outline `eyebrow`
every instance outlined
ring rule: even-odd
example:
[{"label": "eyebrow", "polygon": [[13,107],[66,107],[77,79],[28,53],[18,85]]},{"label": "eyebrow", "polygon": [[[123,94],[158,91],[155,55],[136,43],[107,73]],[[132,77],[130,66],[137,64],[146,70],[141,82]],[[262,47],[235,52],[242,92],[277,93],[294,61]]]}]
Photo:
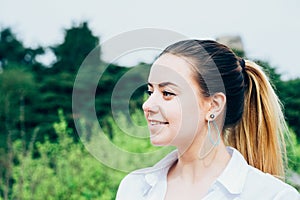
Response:
[{"label": "eyebrow", "polygon": [[[161,82],[163,83],[159,83],[158,85],[160,88],[163,87],[170,85],[177,87],[179,86],[174,83],[170,82]],[[154,86],[152,84],[148,82],[148,84],[151,88],[152,87]]]}]

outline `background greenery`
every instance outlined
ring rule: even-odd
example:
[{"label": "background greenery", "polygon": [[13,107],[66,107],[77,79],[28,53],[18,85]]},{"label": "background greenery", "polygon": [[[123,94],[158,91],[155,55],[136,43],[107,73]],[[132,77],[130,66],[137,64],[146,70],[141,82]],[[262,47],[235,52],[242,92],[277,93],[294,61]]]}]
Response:
[{"label": "background greenery", "polygon": [[[25,47],[9,27],[0,31],[0,176],[0,199],[114,199],[118,185],[125,173],[108,168],[92,157],[79,140],[74,124],[72,109],[72,91],[76,74],[82,62],[89,52],[99,44],[101,38],[94,36],[87,22],[83,23],[65,30],[65,35],[63,43],[54,46],[33,48]],[[133,152],[146,152],[156,149],[150,145],[148,139],[136,141],[126,139],[123,133],[116,124],[113,119],[110,108],[111,92],[119,78],[130,69],[124,66],[110,65],[100,80],[95,97],[97,115],[101,125],[106,131],[107,135],[116,145]],[[288,146],[289,166],[290,170],[300,174],[300,146],[299,142],[300,134],[300,79],[282,80],[281,75],[266,61],[256,60],[267,72],[285,108],[285,115],[291,131],[290,142]],[[142,103],[144,87],[140,87],[135,93],[130,102],[131,117],[136,120],[143,119],[140,109]],[[38,61],[38,56],[43,55],[46,50],[53,52],[56,58],[55,62],[47,67]],[[106,65],[101,59],[101,48],[98,48],[100,65]],[[149,64],[141,63],[136,66],[148,68]],[[245,52],[236,52],[241,56],[246,57]],[[92,106],[88,99],[85,105]],[[121,123],[127,124],[126,119]]]}]

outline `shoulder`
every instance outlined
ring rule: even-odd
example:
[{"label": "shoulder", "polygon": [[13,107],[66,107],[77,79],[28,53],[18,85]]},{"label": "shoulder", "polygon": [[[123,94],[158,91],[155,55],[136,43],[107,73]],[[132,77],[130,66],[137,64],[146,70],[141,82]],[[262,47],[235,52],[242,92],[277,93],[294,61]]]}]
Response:
[{"label": "shoulder", "polygon": [[166,171],[166,168],[158,168],[152,167],[150,168],[146,168],[134,171],[127,175],[121,182],[118,189],[117,194],[117,200],[125,200],[129,199],[134,200],[141,200],[147,197],[147,196],[150,191],[158,182],[162,181],[163,178]]},{"label": "shoulder", "polygon": [[[244,158],[239,151],[231,147],[228,147],[228,150],[232,157],[227,167],[227,171],[218,179],[225,185],[229,191],[233,192],[240,193],[242,199],[257,199],[255,200],[264,199],[275,199],[280,200],[278,199],[300,200],[299,194],[296,189],[286,183],[275,177],[267,173],[265,173],[254,167],[248,164]],[[233,183],[232,180],[236,180]]]},{"label": "shoulder", "polygon": [[251,166],[249,166],[249,170],[247,176],[247,178],[245,184],[245,190],[253,194],[257,197],[263,197],[266,199],[279,199],[300,200],[300,198],[299,194],[296,189],[279,179],[267,173],[265,173]]},{"label": "shoulder", "polygon": [[117,200],[138,199],[143,199],[143,198],[149,191],[164,175],[172,162],[177,158],[177,152],[173,151],[165,157],[152,167],[136,170],[130,173],[122,179],[117,192]]},{"label": "shoulder", "polygon": [[118,192],[117,190],[117,195],[116,199],[118,200],[125,199],[137,199],[139,198],[134,198],[134,196],[139,196],[143,195],[141,194],[145,185],[144,174],[140,173],[136,173],[136,171],[134,171],[124,177],[119,185]]}]

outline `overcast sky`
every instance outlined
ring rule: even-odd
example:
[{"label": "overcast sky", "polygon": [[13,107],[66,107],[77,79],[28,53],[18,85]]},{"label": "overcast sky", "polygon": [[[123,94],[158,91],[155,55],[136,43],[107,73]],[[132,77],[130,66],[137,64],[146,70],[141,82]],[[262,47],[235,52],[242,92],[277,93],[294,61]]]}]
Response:
[{"label": "overcast sky", "polygon": [[29,0],[23,1],[19,0],[0,0],[0,28],[11,27],[19,39],[23,41],[25,45],[34,47],[38,45],[47,46],[62,42],[64,29],[85,20],[89,21],[90,27],[95,35],[100,36],[100,40],[104,41],[123,32],[146,27],[168,29],[182,34],[192,38],[213,38],[226,35],[238,35],[242,37],[245,49],[249,58],[257,58],[267,60],[274,66],[278,67],[278,71],[283,74],[285,78],[291,78],[300,77],[299,49],[300,45],[300,0],[253,0],[245,2],[240,0],[208,0],[204,1],[198,0],[189,1],[159,0],[112,0],[108,1],[98,0],[75,1],[71,0]]}]

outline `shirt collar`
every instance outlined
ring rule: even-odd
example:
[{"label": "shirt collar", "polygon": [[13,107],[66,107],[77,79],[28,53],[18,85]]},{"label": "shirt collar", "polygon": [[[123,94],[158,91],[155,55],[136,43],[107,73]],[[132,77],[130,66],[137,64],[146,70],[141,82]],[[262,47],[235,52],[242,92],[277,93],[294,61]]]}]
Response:
[{"label": "shirt collar", "polygon": [[230,193],[234,194],[238,194],[242,192],[246,180],[248,169],[248,165],[246,161],[239,151],[231,147],[227,147],[227,151],[231,154],[231,158],[228,164],[225,169],[219,177],[218,176],[217,182],[221,183],[221,185],[227,189]]},{"label": "shirt collar", "polygon": [[147,196],[162,177],[166,180],[166,177],[169,169],[172,165],[178,158],[178,151],[176,150],[174,150],[161,160],[152,167],[147,168],[143,169],[137,171],[137,173],[143,173],[144,175],[145,180],[148,185],[148,187],[146,187],[143,193],[143,196]]},{"label": "shirt collar", "polygon": [[[239,151],[231,147],[227,147],[227,151],[231,154],[231,159],[222,173],[217,179],[217,183],[218,182],[232,194],[237,194],[241,193],[244,186],[248,170],[248,165],[246,161]],[[166,176],[167,172],[171,166],[178,158],[178,152],[179,151],[175,150],[170,153],[164,158],[152,167],[141,169],[136,172],[145,174],[145,179],[148,185],[152,188],[159,181],[159,177]]]},{"label": "shirt collar", "polygon": [[161,160],[153,166],[151,167],[140,169],[133,172],[136,174],[146,174],[144,175],[150,174],[154,174],[158,172],[163,171],[163,169],[167,169],[168,170],[171,166],[178,158],[178,152],[179,151],[175,150],[171,152]]}]

